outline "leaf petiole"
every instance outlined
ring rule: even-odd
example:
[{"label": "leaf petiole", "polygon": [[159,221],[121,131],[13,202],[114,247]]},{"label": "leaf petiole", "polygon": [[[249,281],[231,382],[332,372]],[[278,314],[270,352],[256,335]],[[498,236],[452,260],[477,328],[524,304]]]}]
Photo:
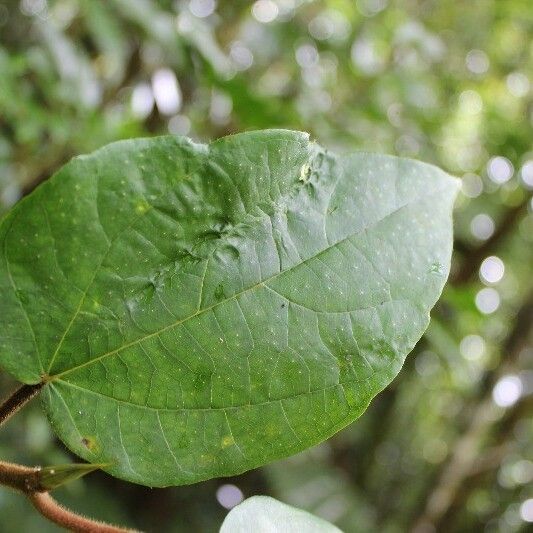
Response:
[{"label": "leaf petiole", "polygon": [[39,393],[44,384],[45,383],[37,383],[39,384],[29,385],[25,384],[20,387],[8,398],[0,405],[0,426],[5,422],[35,396]]}]

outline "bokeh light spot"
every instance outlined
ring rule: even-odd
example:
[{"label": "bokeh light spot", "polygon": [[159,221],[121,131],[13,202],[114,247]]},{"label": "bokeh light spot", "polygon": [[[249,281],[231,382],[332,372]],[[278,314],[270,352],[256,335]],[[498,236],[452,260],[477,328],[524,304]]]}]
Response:
[{"label": "bokeh light spot", "polygon": [[252,14],[255,19],[259,22],[264,23],[269,23],[273,21],[277,18],[279,13],[279,9],[276,3],[271,0],[257,0],[252,7]]},{"label": "bokeh light spot", "polygon": [[498,184],[502,184],[508,181],[512,177],[514,170],[512,163],[505,157],[498,156],[490,159],[487,166],[487,172],[489,177],[494,183]]},{"label": "bokeh light spot", "polygon": [[191,0],[189,4],[189,9],[191,13],[195,16],[199,18],[204,18],[210,16],[215,11],[216,7],[216,0]]},{"label": "bokeh light spot", "polygon": [[459,348],[461,354],[464,358],[472,361],[476,361],[482,358],[485,352],[486,347],[484,339],[481,336],[472,334],[473,335],[468,335],[463,338],[460,343]]},{"label": "bokeh light spot", "polygon": [[489,59],[486,53],[481,50],[470,50],[466,56],[465,61],[467,69],[471,72],[475,74],[483,74],[488,71],[489,65]]},{"label": "bokeh light spot", "polygon": [[483,260],[480,269],[480,276],[481,280],[487,283],[497,283],[503,278],[505,270],[505,266],[503,262],[499,257],[495,256],[490,256]]},{"label": "bokeh light spot", "polygon": [[507,76],[506,80],[506,84],[509,91],[512,95],[518,98],[525,97],[529,93],[530,87],[530,83],[528,77],[524,73],[520,72],[513,72]]},{"label": "bokeh light spot", "polygon": [[522,167],[520,173],[521,179],[524,185],[529,189],[533,189],[533,160],[528,160],[530,161],[525,162]]},{"label": "bokeh light spot", "polygon": [[485,240],[489,238],[493,235],[495,228],[495,224],[493,220],[489,215],[484,213],[480,213],[473,218],[470,225],[470,229],[473,236],[480,240]]},{"label": "bokeh light spot", "polygon": [[500,304],[500,296],[497,290],[493,288],[484,288],[479,291],[476,295],[475,300],[476,305],[480,312],[484,314],[492,314],[499,308]]},{"label": "bokeh light spot", "polygon": [[224,484],[219,487],[216,492],[216,498],[220,505],[227,509],[231,509],[243,501],[244,496],[241,490],[236,486],[232,484]]},{"label": "bokeh light spot", "polygon": [[526,500],[521,504],[520,509],[520,516],[523,521],[529,523],[533,522],[533,498],[531,498]]},{"label": "bokeh light spot", "polygon": [[154,98],[151,87],[146,83],[141,83],[136,85],[132,92],[131,101],[131,108],[134,116],[140,119],[146,118],[152,111],[154,104]]},{"label": "bokeh light spot", "polygon": [[180,110],[182,102],[182,95],[175,75],[173,71],[169,69],[164,68],[156,70],[152,77],[152,86],[155,102],[160,113],[164,115],[172,115]]},{"label": "bokeh light spot", "polygon": [[516,403],[521,397],[523,388],[522,382],[518,376],[514,375],[509,375],[501,378],[496,384],[493,389],[492,394],[493,401],[500,407],[510,407]]}]

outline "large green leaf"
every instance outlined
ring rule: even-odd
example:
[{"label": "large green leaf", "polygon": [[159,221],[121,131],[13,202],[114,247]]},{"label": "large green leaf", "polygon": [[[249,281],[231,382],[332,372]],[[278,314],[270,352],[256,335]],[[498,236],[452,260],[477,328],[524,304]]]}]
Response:
[{"label": "large green leaf", "polygon": [[296,452],[324,440],[359,416],[372,398],[391,381],[428,324],[429,314],[447,278],[452,244],[451,209],[457,186],[454,180],[434,166],[394,157],[359,153],[339,157],[310,142],[306,133],[267,129],[223,138],[207,146],[174,136],[118,142],[70,162],[7,215],[0,225],[0,363],[25,384],[43,382],[44,407],[56,432],[69,448],[90,462],[110,464],[109,473],[139,483],[160,486],[190,483],[216,476],[232,475]]},{"label": "large green leaf", "polygon": [[226,517],[219,532],[222,533],[265,533],[342,533],[337,527],[309,513],[285,504],[267,496],[254,496],[246,500],[231,510]]}]

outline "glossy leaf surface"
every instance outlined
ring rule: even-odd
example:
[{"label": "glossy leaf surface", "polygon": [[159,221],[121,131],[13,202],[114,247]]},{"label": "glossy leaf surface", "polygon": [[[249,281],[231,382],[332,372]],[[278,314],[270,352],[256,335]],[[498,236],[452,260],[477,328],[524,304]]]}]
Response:
[{"label": "glossy leaf surface", "polygon": [[281,130],[267,130],[226,137],[205,146],[174,136],[118,142],[71,161],[8,214],[0,224],[0,364],[24,383],[47,382],[42,392],[45,410],[57,434],[72,450],[90,462],[112,464],[106,471],[130,481],[156,486],[184,484],[218,476],[235,474],[296,452],[324,440],[359,416],[372,398],[391,381],[422,334],[448,274],[452,242],[451,210],[457,187],[455,180],[435,167],[415,161],[365,153],[337,156],[310,142],[304,133]]}]

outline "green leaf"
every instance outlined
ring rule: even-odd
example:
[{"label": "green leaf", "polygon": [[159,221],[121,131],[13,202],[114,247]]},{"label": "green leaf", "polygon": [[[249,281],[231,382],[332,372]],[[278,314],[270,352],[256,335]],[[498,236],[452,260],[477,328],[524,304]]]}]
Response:
[{"label": "green leaf", "polygon": [[112,464],[106,471],[121,478],[153,486],[188,484],[212,477],[233,475],[320,443],[358,417],[373,397],[392,380],[429,322],[429,312],[439,296],[448,274],[452,243],[451,209],[457,188],[456,181],[435,167],[415,161],[364,153],[338,156],[309,141],[306,133],[268,129],[226,137],[205,146],[174,136],[115,142],[90,155],[76,158],[16,206],[0,224],[0,363],[23,383],[45,382],[42,403],[55,431],[68,447],[89,462]]},{"label": "green leaf", "polygon": [[254,496],[246,500],[231,510],[226,517],[219,533],[248,533],[252,531],[263,533],[341,533],[337,527],[309,513],[285,504],[267,496]]}]

